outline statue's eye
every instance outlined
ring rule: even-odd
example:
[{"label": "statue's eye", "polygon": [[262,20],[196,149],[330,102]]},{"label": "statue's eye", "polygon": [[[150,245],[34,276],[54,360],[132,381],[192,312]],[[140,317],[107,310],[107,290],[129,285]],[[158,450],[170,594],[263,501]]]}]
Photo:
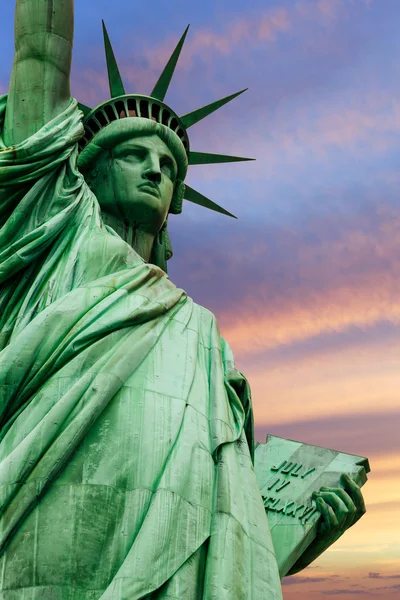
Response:
[{"label": "statue's eye", "polygon": [[136,160],[143,160],[145,157],[145,151],[139,148],[126,148],[114,154],[117,157],[135,161]]},{"label": "statue's eye", "polygon": [[168,157],[164,157],[160,162],[160,166],[162,171],[173,181],[174,181],[176,176],[175,173],[175,167],[173,161]]},{"label": "statue's eye", "polygon": [[126,155],[126,156],[134,159],[138,159],[143,160],[145,157],[145,151],[139,148],[135,148],[127,150]]}]

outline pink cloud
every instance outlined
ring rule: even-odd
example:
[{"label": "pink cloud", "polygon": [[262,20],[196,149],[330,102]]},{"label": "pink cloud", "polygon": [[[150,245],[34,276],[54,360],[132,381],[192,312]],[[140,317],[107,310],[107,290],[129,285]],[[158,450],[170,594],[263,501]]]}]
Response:
[{"label": "pink cloud", "polygon": [[373,0],[349,0],[326,0],[298,0],[295,4],[295,8],[297,12],[303,19],[312,20],[316,20],[321,23],[328,24],[335,22],[342,18],[346,18],[348,15],[348,10],[350,6],[356,4],[360,7],[370,7]]},{"label": "pink cloud", "polygon": [[[216,311],[224,335],[243,358],[253,352],[262,352],[302,343],[319,336],[343,333],[355,327],[365,331],[379,323],[400,325],[400,258],[398,250],[400,242],[400,218],[397,208],[382,201],[382,191],[378,183],[372,191],[364,193],[362,210],[351,210],[351,199],[344,188],[327,190],[324,199],[327,203],[336,202],[336,208],[329,212],[313,210],[297,223],[290,222],[285,226],[260,225],[259,228],[235,228],[229,236],[220,235],[194,251],[186,249],[185,256],[176,256],[174,268],[196,299]],[[336,198],[342,198],[342,209]],[[210,246],[214,257],[210,262]],[[214,292],[204,291],[205,286]],[[307,197],[308,204],[313,198]]]},{"label": "pink cloud", "polygon": [[[302,0],[286,7],[275,7],[265,10],[255,17],[246,19],[242,18],[227,23],[220,32],[207,29],[197,29],[190,34],[185,45],[185,50],[181,59],[181,67],[188,68],[191,64],[194,57],[210,50],[213,54],[217,53],[224,55],[231,53],[238,45],[248,43],[254,44],[258,42],[274,42],[279,35],[288,33],[308,21],[317,21],[320,25],[324,25],[326,21],[338,20],[341,16],[346,16],[346,2],[342,0]],[[145,52],[150,68],[157,70],[163,67],[176,41],[175,36],[154,49],[148,48]],[[368,0],[363,0],[362,5],[368,5]]]},{"label": "pink cloud", "polygon": [[[363,223],[361,215],[356,225],[342,232],[337,239],[331,240],[326,234],[330,228],[337,229],[332,215],[326,221],[314,219],[311,229],[320,233],[317,245],[305,245],[290,232],[286,245],[295,252],[296,272],[301,273],[301,282],[289,291],[288,284],[282,283],[282,293],[272,295],[266,282],[251,281],[248,295],[244,294],[241,300],[240,319],[237,315],[237,305],[221,314],[220,319],[225,334],[234,346],[244,352],[278,347],[284,344],[297,343],[318,335],[344,331],[351,327],[367,327],[384,320],[397,325],[400,321],[400,258],[398,252],[400,240],[400,218],[396,211],[384,206],[376,208],[376,227],[372,234],[367,222]],[[268,258],[265,248],[258,242],[253,251]],[[285,244],[283,231],[281,243]]]},{"label": "pink cloud", "polygon": [[[397,142],[392,134],[400,129],[400,103],[387,91],[372,90],[369,94],[353,92],[341,101],[336,95],[331,101],[324,99],[313,101],[312,108],[300,105],[289,121],[284,114],[278,114],[268,141],[264,142],[266,155],[272,157],[280,149],[287,156],[296,162],[304,160],[311,155],[321,160],[329,160],[329,152],[334,148],[339,148],[347,153],[360,155],[383,152]],[[262,153],[262,143],[259,139],[259,148]]]},{"label": "pink cloud", "polygon": [[[228,21],[218,30],[207,28],[198,29],[194,28],[189,33],[179,64],[180,70],[188,71],[191,67],[195,58],[199,56],[210,56],[215,59],[216,55],[227,56],[241,46],[275,42],[279,36],[288,34],[294,30],[308,25],[310,21],[322,27],[346,14],[344,0],[313,0],[294,3],[289,8],[283,7],[273,7],[262,11],[255,16]],[[177,35],[173,34],[155,47],[150,47],[145,38],[141,43],[146,66],[143,70],[135,66],[134,70],[127,65],[125,72],[127,77],[135,81],[142,81],[142,77],[147,78],[150,72],[157,75],[164,66],[177,42]]]},{"label": "pink cloud", "polygon": [[88,68],[78,74],[73,73],[71,83],[71,92],[74,97],[84,104],[93,107],[98,104],[101,100],[109,97],[109,89],[106,71],[104,68],[104,73],[100,73],[94,69]]},{"label": "pink cloud", "polygon": [[339,15],[343,10],[343,4],[342,0],[319,0],[315,1],[305,0],[300,0],[295,3],[296,10],[303,19],[316,19],[320,20],[323,18],[336,21]]},{"label": "pink cloud", "polygon": [[[213,148],[214,152],[225,153],[229,146],[229,153],[254,157],[258,160],[254,163],[247,163],[243,172],[256,181],[258,177],[275,180],[282,178],[287,181],[289,168],[297,169],[309,168],[311,162],[318,163],[328,168],[336,163],[332,160],[332,152],[340,150],[350,161],[381,154],[398,145],[398,134],[400,130],[400,103],[391,91],[376,88],[373,81],[364,83],[368,89],[339,89],[334,95],[313,97],[311,102],[296,102],[295,108],[289,103],[281,102],[267,112],[259,105],[252,107],[252,127],[248,129],[248,121],[239,115],[232,128],[232,119],[225,119],[222,110],[216,119],[216,126],[195,130],[192,135],[197,150]],[[201,170],[202,179],[211,181],[223,177],[228,179],[236,174],[235,167],[224,166],[217,169],[212,167]],[[298,176],[296,184],[300,189],[304,183],[304,192],[309,192],[312,182],[303,180]],[[247,111],[246,104],[250,99],[249,92],[235,101]]]},{"label": "pink cloud", "polygon": [[323,14],[329,17],[329,18],[336,19],[338,10],[342,3],[338,0],[318,0],[317,5],[318,10]]},{"label": "pink cloud", "polygon": [[[227,55],[240,44],[268,41],[272,42],[276,40],[278,35],[289,32],[291,28],[290,12],[284,8],[274,8],[265,11],[255,19],[239,19],[227,23],[220,32],[209,29],[194,29],[189,34],[180,61],[180,68],[189,69],[195,57],[210,52],[214,58],[216,54]],[[157,71],[163,68],[177,40],[175,36],[170,38],[156,48],[146,48],[145,55],[150,69]]]},{"label": "pink cloud", "polygon": [[[400,376],[394,365],[398,359],[399,346],[393,343],[386,345],[380,343],[376,349],[372,344],[359,350],[360,345],[355,348],[342,349],[328,353],[322,352],[292,360],[271,365],[266,354],[264,367],[252,368],[250,360],[244,361],[236,357],[238,366],[245,374],[249,381],[252,391],[256,425],[260,427],[265,424],[267,431],[275,425],[290,424],[323,419],[337,419],[352,415],[373,415],[379,413],[399,411],[398,392],[400,384]],[[369,443],[366,438],[360,445],[360,452]],[[336,446],[330,435],[329,442],[332,447]]]},{"label": "pink cloud", "polygon": [[[196,57],[215,60],[218,55],[227,56],[241,47],[253,47],[258,44],[273,43],[282,35],[287,35],[306,25],[308,40],[309,36],[309,25],[323,27],[326,21],[339,18],[345,13],[343,0],[308,0],[295,3],[288,8],[276,7],[266,9],[249,18],[241,18],[224,22],[222,28],[218,30],[207,28],[198,29],[193,27],[188,36],[179,63],[176,79],[181,78],[182,85],[186,73],[190,70]],[[180,33],[175,33],[156,46],[150,47],[145,38],[138,44],[142,47],[141,61],[134,61],[134,67],[125,54],[120,63],[123,77],[130,89],[146,93],[150,91],[176,44]],[[108,90],[105,74],[103,70],[98,74],[90,68],[74,74],[74,94],[92,104],[104,97]],[[218,82],[214,80],[207,82],[207,88],[219,93]],[[288,133],[285,143],[289,147],[295,142]],[[190,98],[190,90],[185,89],[185,98]],[[304,133],[299,129],[296,137],[301,138]],[[352,119],[350,113],[347,119]]]},{"label": "pink cloud", "polygon": [[353,148],[361,142],[368,142],[368,149],[380,151],[385,148],[381,135],[393,134],[393,130],[400,130],[400,103],[388,92],[375,90],[362,98],[355,94],[351,97],[346,99],[346,104],[342,103],[314,105],[314,109],[317,113],[314,120],[309,119],[307,129],[299,127],[295,133],[295,138],[302,144],[306,144],[316,151],[320,151],[328,146],[334,146],[348,150]]}]

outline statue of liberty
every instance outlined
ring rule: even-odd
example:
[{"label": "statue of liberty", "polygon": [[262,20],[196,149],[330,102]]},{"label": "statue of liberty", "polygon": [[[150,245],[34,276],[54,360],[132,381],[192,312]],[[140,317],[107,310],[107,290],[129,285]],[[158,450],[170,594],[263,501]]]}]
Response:
[{"label": "statue of liberty", "polygon": [[[265,510],[253,469],[253,421],[249,385],[235,368],[230,346],[221,338],[214,315],[194,302],[168,279],[166,262],[173,255],[167,229],[168,214],[180,214],[184,199],[227,214],[231,214],[184,183],[188,165],[241,159],[190,151],[187,129],[238,94],[226,98],[179,118],[163,101],[186,35],[186,31],[150,95],[126,94],[108,36],[104,30],[111,98],[92,110],[71,99],[69,83],[73,36],[73,0],[16,0],[15,51],[9,94],[0,98],[0,427],[0,596],[2,600],[173,600],[281,600],[279,575]],[[324,520],[319,535],[292,571],[303,569],[364,512],[360,489],[349,480],[346,490],[320,492]]]}]

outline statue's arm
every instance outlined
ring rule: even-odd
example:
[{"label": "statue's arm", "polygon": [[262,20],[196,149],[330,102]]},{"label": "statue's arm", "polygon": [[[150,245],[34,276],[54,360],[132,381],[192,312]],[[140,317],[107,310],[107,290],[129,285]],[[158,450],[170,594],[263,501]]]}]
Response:
[{"label": "statue's arm", "polygon": [[15,15],[15,49],[3,136],[7,145],[18,144],[37,131],[66,108],[70,100],[70,75],[72,55],[74,12],[74,0],[17,0]]}]

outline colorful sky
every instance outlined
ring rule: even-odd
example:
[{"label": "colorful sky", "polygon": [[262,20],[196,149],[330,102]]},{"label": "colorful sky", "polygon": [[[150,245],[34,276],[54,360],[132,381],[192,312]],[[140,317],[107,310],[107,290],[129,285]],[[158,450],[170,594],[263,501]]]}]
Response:
[{"label": "colorful sky", "polygon": [[[128,91],[148,94],[188,22],[192,27],[166,101],[181,115],[248,86],[250,90],[190,130],[192,149],[254,157],[257,162],[191,167],[188,183],[239,216],[237,221],[186,203],[183,214],[169,220],[175,255],[170,263],[170,278],[217,315],[222,332],[234,350],[238,368],[247,375],[253,390],[257,440],[263,441],[267,432],[368,457],[372,470],[364,490],[368,514],[307,570],[283,581],[284,600],[339,599],[391,600],[400,596],[400,251],[399,152],[400,144],[400,1],[396,0],[229,0],[127,2],[122,0],[88,0],[76,3],[76,36],[72,82],[74,97],[91,106],[108,97],[100,19],[105,18]],[[12,61],[13,1],[2,6],[1,37],[0,92],[6,92]]]}]

